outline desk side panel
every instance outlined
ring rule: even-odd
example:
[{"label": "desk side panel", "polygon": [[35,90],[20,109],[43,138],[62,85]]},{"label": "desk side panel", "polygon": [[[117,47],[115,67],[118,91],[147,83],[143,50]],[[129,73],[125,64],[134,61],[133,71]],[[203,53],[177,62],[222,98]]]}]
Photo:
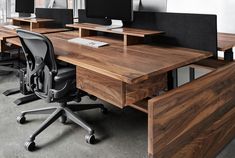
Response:
[{"label": "desk side panel", "polygon": [[226,144],[230,142],[235,135],[235,77],[235,63],[232,63],[190,83],[169,92],[161,96],[154,98],[149,101],[149,106],[148,110],[149,116],[149,124],[148,131],[149,137],[148,142],[149,148],[148,146],[149,157],[156,158],[180,158],[184,157],[197,158],[212,158],[216,156]]}]

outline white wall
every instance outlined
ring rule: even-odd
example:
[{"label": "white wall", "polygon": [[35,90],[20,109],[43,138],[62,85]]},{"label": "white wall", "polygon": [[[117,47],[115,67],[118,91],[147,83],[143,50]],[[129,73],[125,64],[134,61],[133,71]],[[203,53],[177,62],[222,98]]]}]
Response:
[{"label": "white wall", "polygon": [[167,11],[170,12],[176,12],[195,13],[196,13],[216,14],[218,19],[218,31],[220,32],[235,33],[235,0],[168,0],[167,5]]}]

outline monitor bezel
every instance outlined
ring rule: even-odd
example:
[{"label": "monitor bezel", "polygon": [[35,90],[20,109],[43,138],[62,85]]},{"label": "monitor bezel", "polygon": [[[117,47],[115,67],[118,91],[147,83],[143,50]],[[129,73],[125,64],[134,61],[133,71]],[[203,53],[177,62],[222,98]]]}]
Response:
[{"label": "monitor bezel", "polygon": [[112,20],[120,20],[128,22],[130,22],[134,20],[133,16],[134,16],[133,1],[134,0],[130,0],[131,4],[131,12],[130,19],[128,18],[119,18],[121,19],[117,18],[114,18],[110,16],[98,16],[94,15],[90,16],[88,13],[87,5],[87,1],[88,1],[90,0],[85,0],[85,6],[86,16],[89,18],[100,18]]},{"label": "monitor bezel", "polygon": [[35,0],[31,0],[33,1],[33,9],[28,12],[26,11],[18,10],[18,8],[16,6],[17,6],[17,2],[19,3],[21,3],[17,1],[21,1],[19,0],[15,0],[15,8],[15,12],[20,13],[34,13],[35,11]]}]

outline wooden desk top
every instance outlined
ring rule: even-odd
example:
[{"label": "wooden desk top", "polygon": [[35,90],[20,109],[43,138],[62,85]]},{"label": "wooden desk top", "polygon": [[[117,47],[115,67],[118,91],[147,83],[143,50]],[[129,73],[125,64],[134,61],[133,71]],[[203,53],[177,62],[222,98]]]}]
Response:
[{"label": "wooden desk top", "polygon": [[[3,27],[3,25],[1,25],[0,28],[0,40],[7,40],[5,39],[10,38],[17,37],[16,31],[14,30],[8,29]],[[67,31],[71,30],[70,29],[64,28],[34,28],[33,31],[34,32],[45,34],[52,33]],[[30,27],[29,26],[25,26],[23,27],[22,28],[22,29],[29,30],[30,30]]]},{"label": "wooden desk top", "polygon": [[37,23],[49,22],[54,21],[54,19],[50,19],[40,18],[22,18],[18,17],[20,18],[12,18],[12,20],[20,21],[24,22]]},{"label": "wooden desk top", "polygon": [[235,34],[223,33],[218,33],[218,50],[221,51],[225,51],[234,47],[235,45]]},{"label": "wooden desk top", "polygon": [[7,38],[16,37],[17,35],[15,34],[17,33],[12,30],[8,29],[7,29],[0,27],[0,39],[1,41],[6,39]]},{"label": "wooden desk top", "polygon": [[[138,45],[128,46],[123,46],[121,41],[116,39],[111,39],[106,37],[98,36],[87,37],[87,39],[91,39],[105,42],[109,43],[109,46],[98,48],[93,48],[72,43],[67,42],[67,40],[76,37],[76,35],[72,33],[68,32],[61,33],[67,35],[62,38],[58,37],[60,33],[47,35],[52,42],[54,46],[56,54],[58,59],[90,70],[130,84],[137,83],[141,81],[145,80],[154,75],[161,74],[192,63],[212,56],[212,53],[184,48],[165,46],[154,46],[142,44]],[[6,41],[20,46],[19,38],[11,38]]]},{"label": "wooden desk top", "polygon": [[134,36],[140,37],[144,37],[150,35],[154,35],[161,34],[165,33],[162,31],[148,30],[133,28],[125,28],[111,29],[109,30],[98,28],[104,26],[102,25],[87,23],[75,23],[73,24],[67,24],[66,26],[70,28],[85,29],[97,31],[112,33],[119,34]]}]

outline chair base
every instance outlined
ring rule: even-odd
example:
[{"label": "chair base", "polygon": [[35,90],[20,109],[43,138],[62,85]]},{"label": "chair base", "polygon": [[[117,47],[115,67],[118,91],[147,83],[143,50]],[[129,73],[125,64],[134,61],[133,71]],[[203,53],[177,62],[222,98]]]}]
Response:
[{"label": "chair base", "polygon": [[[16,99],[14,102],[15,104],[19,106],[20,105],[24,104],[34,101],[41,99],[35,94],[33,93],[30,94],[25,96],[21,98]],[[3,91],[3,95],[8,96],[16,94],[21,92],[20,89],[21,88],[13,88],[15,89],[10,89],[5,91],[4,93]]]},{"label": "chair base", "polygon": [[101,109],[103,113],[107,113],[107,109],[101,104],[84,104],[68,105],[65,103],[61,103],[59,107],[52,107],[39,109],[26,111],[23,111],[19,117],[17,117],[17,122],[21,124],[25,123],[26,121],[25,115],[32,114],[51,114],[41,125],[30,137],[28,141],[25,143],[25,147],[28,151],[32,151],[34,150],[36,145],[34,141],[37,136],[59,118],[61,118],[61,122],[64,123],[66,122],[67,118],[69,119],[86,130],[88,133],[85,138],[86,142],[90,144],[94,144],[95,142],[94,130],[91,129],[88,124],[85,123],[80,117],[73,113],[76,111],[80,111],[92,109],[97,109],[97,108]]},{"label": "chair base", "polygon": [[12,88],[14,89],[5,90],[7,91],[3,92],[3,95],[8,96],[13,95],[19,93],[20,93],[20,88]]},{"label": "chair base", "polygon": [[39,98],[36,94],[32,93],[33,94],[30,94],[24,97],[16,99],[14,102],[14,104],[19,105],[17,106],[24,104],[35,101],[40,99],[42,98]]}]

